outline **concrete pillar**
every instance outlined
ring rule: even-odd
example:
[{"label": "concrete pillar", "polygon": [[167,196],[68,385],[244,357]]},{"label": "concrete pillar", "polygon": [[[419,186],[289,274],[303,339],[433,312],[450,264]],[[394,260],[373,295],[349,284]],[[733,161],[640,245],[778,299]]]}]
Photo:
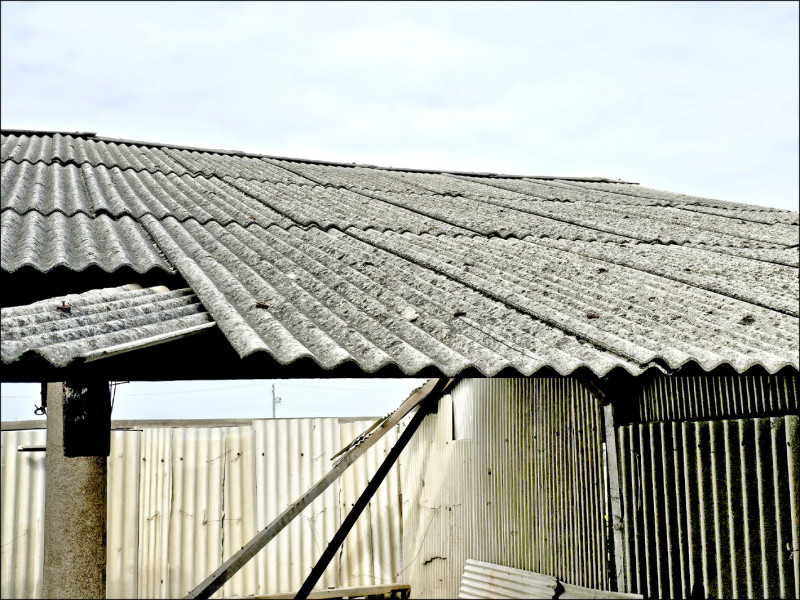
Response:
[{"label": "concrete pillar", "polygon": [[64,398],[68,389],[64,383],[46,383],[47,427],[44,531],[43,598],[105,598],[106,586],[106,518],[107,456],[82,456],[70,458],[64,456]]}]

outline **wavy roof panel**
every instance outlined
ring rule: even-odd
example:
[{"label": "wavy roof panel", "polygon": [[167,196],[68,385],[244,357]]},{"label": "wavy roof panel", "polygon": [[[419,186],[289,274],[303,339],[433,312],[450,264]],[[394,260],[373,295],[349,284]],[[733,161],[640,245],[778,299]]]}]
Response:
[{"label": "wavy roof panel", "polygon": [[[80,294],[72,294],[40,301],[29,305],[2,309],[0,323],[2,327],[2,362],[8,364],[30,355],[39,355],[55,366],[62,367],[79,358],[90,359],[117,352],[132,350],[159,341],[167,341],[213,326],[213,321],[190,289],[170,291],[165,288],[146,288],[132,285],[94,290]],[[66,303],[68,311],[62,308]]]},{"label": "wavy roof panel", "polygon": [[2,249],[0,264],[2,270],[13,273],[23,267],[30,267],[42,272],[47,272],[57,267],[65,267],[74,271],[82,271],[95,265],[108,273],[123,267],[128,267],[141,274],[156,268],[168,272],[174,271],[139,224],[129,217],[122,217],[116,220],[104,215],[93,217],[80,213],[73,216],[66,216],[59,212],[46,215],[33,211],[21,215],[13,210],[3,210],[0,216],[0,230]]},{"label": "wavy roof panel", "polygon": [[96,264],[109,272],[124,265],[141,272],[174,266],[241,357],[264,351],[285,365],[309,357],[328,370],[351,361],[370,374],[390,364],[411,375],[431,366],[450,376],[472,367],[489,376],[510,368],[529,375],[547,367],[564,374],[586,366],[600,376],[617,366],[636,374],[653,365],[672,370],[693,362],[708,370],[726,364],[741,372],[758,365],[770,372],[798,365],[798,213],[684,195],[601,178],[547,178],[379,168],[100,138],[93,135],[6,131],[2,140],[3,269],[11,273],[26,264],[44,272],[59,264],[77,271]]},{"label": "wavy roof panel", "polygon": [[482,292],[424,266],[340,230],[270,228],[227,226],[146,217],[145,226],[186,279],[239,354],[244,357],[259,351],[267,352],[284,365],[308,356],[329,370],[350,360],[369,373],[393,363],[410,375],[430,365],[451,376],[471,366],[490,376],[509,366],[527,375],[549,366],[565,374],[585,365],[603,373],[620,364],[637,373],[637,364],[578,338]]}]

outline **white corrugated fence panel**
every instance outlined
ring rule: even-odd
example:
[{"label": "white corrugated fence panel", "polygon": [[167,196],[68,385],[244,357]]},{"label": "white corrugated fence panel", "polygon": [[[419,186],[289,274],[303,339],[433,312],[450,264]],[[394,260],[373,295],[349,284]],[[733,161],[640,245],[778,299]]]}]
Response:
[{"label": "white corrugated fence panel", "polygon": [[[348,535],[337,557],[339,563],[340,585],[346,587],[380,585],[394,582],[401,568],[400,532],[402,532],[400,498],[399,470],[397,462],[384,480]],[[343,520],[359,497],[363,494],[369,482],[397,440],[399,425],[387,433],[354,464],[343,475],[340,480],[341,509],[340,516]],[[354,439],[375,422],[370,420],[341,422],[341,438],[345,443]]]},{"label": "white corrugated fence panel", "polygon": [[141,444],[143,431],[112,431],[107,476],[107,565],[106,582],[107,598],[138,598],[138,565],[140,481],[139,470]]},{"label": "white corrugated fence panel", "polygon": [[[330,458],[375,421],[329,418],[258,420],[247,426],[186,427],[144,426],[141,431],[112,431],[108,476],[108,536],[107,593],[109,597],[167,598],[184,596],[329,471],[332,466]],[[297,591],[349,511],[398,437],[397,430],[391,431],[214,595],[220,597]],[[42,584],[44,484],[44,452],[17,452],[17,445],[45,445],[46,430],[3,431],[3,522],[2,597],[38,597]],[[319,587],[389,583],[401,570],[401,518],[399,469],[393,468],[319,583]]]},{"label": "white corrugated fence panel", "polygon": [[[177,428],[173,430],[172,447],[173,478],[168,550],[169,594],[172,598],[183,597],[222,563],[223,515],[223,489],[225,458],[224,430],[220,428]],[[213,597],[221,597],[219,590]]]},{"label": "white corrugated fence panel", "polygon": [[145,428],[142,434],[142,446],[140,450],[139,470],[140,480],[138,570],[138,598],[169,598],[168,583],[170,516],[172,501],[172,428]]},{"label": "white corrugated fence panel", "polygon": [[2,431],[2,525],[0,541],[0,598],[41,598],[43,581],[42,576],[44,531],[43,525],[44,513],[45,452],[18,452],[18,446],[44,446],[46,442],[46,430]]},{"label": "white corrugated fence panel", "polygon": [[[442,490],[443,484],[460,476],[448,470],[451,465],[450,457],[451,445],[446,443],[451,424],[450,396],[446,396],[440,401],[438,413],[426,417],[407,447],[401,460],[403,499],[403,555],[404,571],[397,580],[411,584],[413,597],[455,597],[462,564],[458,565],[465,550],[456,543],[450,544],[450,536],[453,505],[459,502],[449,502],[448,494]],[[451,580],[455,576],[455,592],[448,594]],[[459,570],[458,575],[452,575],[453,568]]]},{"label": "white corrugated fence panel", "polygon": [[[340,438],[339,421],[335,418],[315,418],[311,419],[287,419],[255,421],[256,473],[258,530],[262,529],[327,473],[331,467],[330,458],[344,446]],[[263,594],[297,591],[338,527],[338,485],[332,485],[283,530],[253,559],[258,565],[258,584],[256,593]],[[337,572],[332,564],[325,572],[319,583],[319,587],[338,586]]]},{"label": "white corrugated fence panel", "polygon": [[[256,465],[254,428],[251,426],[225,427],[225,468],[223,490],[224,511],[223,516],[223,560],[226,560],[250,541],[258,531],[256,512],[257,495],[255,481]],[[224,597],[253,594],[257,586],[258,571],[256,560],[251,560],[225,584],[221,592]]]}]

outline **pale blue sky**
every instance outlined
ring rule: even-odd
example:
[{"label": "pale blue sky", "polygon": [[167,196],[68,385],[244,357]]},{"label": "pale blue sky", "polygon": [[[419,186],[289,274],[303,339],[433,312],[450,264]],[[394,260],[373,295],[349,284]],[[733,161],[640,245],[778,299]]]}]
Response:
[{"label": "pale blue sky", "polygon": [[[158,382],[134,382],[116,386],[112,419],[195,419],[272,418],[272,383],[276,384],[276,396],[282,400],[276,406],[276,417],[384,416],[395,409],[417,387],[424,383],[426,379],[360,379],[318,380],[257,380]],[[2,384],[2,421],[44,419],[33,414],[35,407],[41,405],[40,384]]]},{"label": "pale blue sky", "polygon": [[[2,8],[0,119],[6,128],[92,131],[105,136],[387,166],[500,172],[513,174],[606,176],[686,194],[798,210],[799,14],[797,2],[654,2],[240,3],[2,2]],[[224,382],[172,384],[180,394],[145,396],[166,390],[144,383],[119,387],[117,418],[180,418],[271,416],[267,385],[199,394],[182,391],[223,386]],[[277,416],[311,416],[318,407],[324,414],[386,414],[419,382],[384,393],[356,391],[357,406],[298,385],[320,385],[320,381],[278,384],[285,401]],[[3,418],[30,418],[28,406],[39,391],[3,385]],[[385,385],[368,381],[357,384],[372,389]]]}]

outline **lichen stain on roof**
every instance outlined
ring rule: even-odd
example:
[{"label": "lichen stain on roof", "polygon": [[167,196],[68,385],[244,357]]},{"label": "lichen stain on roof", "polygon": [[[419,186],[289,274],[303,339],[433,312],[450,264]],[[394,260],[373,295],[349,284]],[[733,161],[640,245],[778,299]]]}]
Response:
[{"label": "lichen stain on roof", "polygon": [[[110,272],[124,265],[142,273],[157,269],[179,272],[205,310],[241,357],[264,351],[283,364],[310,357],[327,370],[352,360],[367,374],[393,364],[409,375],[431,366],[450,376],[474,367],[489,377],[509,367],[527,376],[547,367],[566,375],[583,366],[602,376],[616,366],[636,374],[656,364],[672,369],[694,362],[707,371],[726,364],[741,372],[759,364],[770,372],[798,365],[798,213],[683,195],[601,178],[528,177],[379,168],[100,138],[94,135],[7,131],[2,135],[2,269],[10,274],[25,266],[45,273],[56,265],[78,271],[94,265]],[[19,340],[8,346],[3,336],[3,361],[20,356]],[[81,345],[81,333],[59,342],[65,348]],[[54,364],[68,360],[41,351]],[[66,358],[85,351],[64,350]],[[3,310],[3,329],[11,315]]]}]

